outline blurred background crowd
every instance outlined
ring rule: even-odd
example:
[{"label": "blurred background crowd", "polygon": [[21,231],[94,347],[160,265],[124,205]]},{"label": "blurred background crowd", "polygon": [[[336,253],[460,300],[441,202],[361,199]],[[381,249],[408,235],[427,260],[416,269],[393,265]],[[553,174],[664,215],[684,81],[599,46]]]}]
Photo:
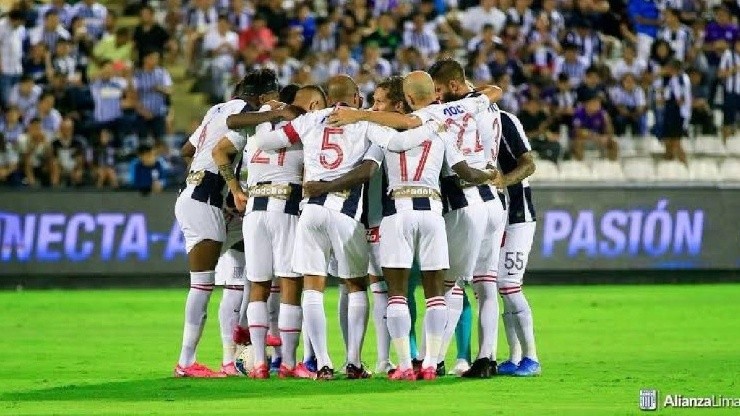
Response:
[{"label": "blurred background crowd", "polygon": [[[599,160],[621,164],[626,158],[653,155],[675,161],[674,168],[689,171],[694,154],[713,155],[717,172],[739,166],[740,140],[733,137],[740,105],[740,0],[318,0],[307,2],[288,0],[175,0],[132,2],[84,0],[73,3],[57,0],[45,3],[23,0],[5,4],[0,30],[0,185],[23,186],[134,188],[153,193],[177,185],[185,167],[176,152],[193,127],[177,128],[200,120],[175,123],[179,110],[172,105],[172,94],[203,94],[212,104],[227,99],[232,85],[249,71],[263,66],[275,70],[281,83],[320,84],[333,74],[349,74],[357,81],[369,107],[375,85],[386,76],[427,68],[437,57],[452,56],[466,64],[469,79],[477,85],[495,83],[506,91],[499,107],[518,115],[539,158],[552,169],[571,162]],[[177,91],[183,80],[190,80],[187,92]]]}]

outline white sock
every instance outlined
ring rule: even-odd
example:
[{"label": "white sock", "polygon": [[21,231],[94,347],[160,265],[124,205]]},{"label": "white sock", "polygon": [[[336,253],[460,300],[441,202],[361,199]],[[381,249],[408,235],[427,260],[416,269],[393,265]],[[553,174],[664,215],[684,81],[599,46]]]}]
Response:
[{"label": "white sock", "polygon": [[340,284],[339,287],[338,314],[340,327],[342,338],[344,344],[345,358],[348,354],[348,290],[346,284]]},{"label": "white sock", "polygon": [[367,292],[363,290],[348,294],[348,350],[348,354],[347,358],[348,362],[361,367],[361,349],[364,339],[368,315],[368,303]]},{"label": "white sock", "polygon": [[389,362],[389,351],[390,337],[386,320],[386,314],[388,303],[387,285],[385,281],[370,284],[370,287],[373,295],[373,320],[375,328],[377,348],[377,363]]},{"label": "white sock", "polygon": [[207,271],[203,272],[190,272],[191,284],[186,301],[185,312],[185,318],[181,351],[178,363],[181,367],[187,367],[193,364],[196,360],[196,351],[207,317],[207,308],[209,300],[213,290],[215,279],[215,271]]},{"label": "white sock", "polygon": [[[522,356],[521,347],[518,339],[516,326],[517,327],[516,317],[511,312],[504,312],[502,315],[509,351],[509,361],[515,364],[518,364]],[[506,304],[504,304],[504,308],[506,309]]]},{"label": "white sock", "polygon": [[388,301],[387,314],[387,322],[392,344],[396,352],[399,364],[398,365],[398,370],[406,370],[412,368],[410,349],[409,335],[411,327],[411,318],[406,297],[402,296],[391,296]]},{"label": "white sock", "polygon": [[248,307],[250,296],[250,282],[247,280],[245,285],[243,291],[242,301],[239,314],[239,320],[238,324],[241,328],[248,329],[247,307]]},{"label": "white sock", "polygon": [[280,335],[282,343],[282,364],[289,368],[294,368],[296,364],[296,352],[301,330],[302,320],[302,311],[300,306],[282,303],[280,304],[279,321]]},{"label": "white sock", "polygon": [[426,310],[424,318],[425,338],[425,347],[426,349],[424,359],[422,364],[422,368],[432,367],[436,369],[438,363],[437,359],[440,354],[440,350],[442,346],[442,339],[445,329],[447,317],[447,308],[444,296],[437,296],[426,299]]},{"label": "white sock", "polygon": [[310,339],[308,335],[308,331],[306,329],[306,323],[304,318],[302,323],[301,330],[302,335],[303,351],[303,360],[305,361],[310,358],[315,356],[314,350]]},{"label": "white sock", "polygon": [[535,361],[539,361],[537,355],[533,325],[533,321],[531,309],[524,295],[521,290],[521,286],[509,286],[505,287],[500,287],[499,291],[504,299],[504,305],[510,308],[507,312],[509,312],[515,317],[517,337],[521,345],[522,353],[522,357],[527,357]]},{"label": "white sock", "polygon": [[326,316],[324,308],[324,293],[312,290],[304,290],[302,302],[305,326],[316,355],[318,370],[325,366],[333,368],[331,360],[328,353],[327,342],[327,329]]},{"label": "white sock", "polygon": [[232,333],[235,326],[238,322],[243,293],[243,286],[239,286],[225,285],[222,294],[221,301],[219,307],[219,320],[223,350],[222,364],[232,363],[235,358],[236,345],[233,341]]},{"label": "white sock", "polygon": [[265,339],[269,325],[269,316],[266,302],[260,301],[253,301],[248,304],[247,311],[250,335],[254,353],[254,367],[266,364]]},{"label": "white sock", "polygon": [[477,358],[489,358],[496,359],[497,351],[498,329],[499,309],[498,300],[496,295],[497,289],[495,278],[492,276],[479,276],[473,279],[473,284],[477,297],[479,305],[479,350]]},{"label": "white sock", "polygon": [[462,313],[463,305],[463,289],[455,283],[450,288],[449,284],[452,282],[444,282],[447,289],[445,296],[445,301],[447,305],[447,317],[442,344],[438,358],[438,362],[444,362],[451,341],[454,337],[455,329]]}]

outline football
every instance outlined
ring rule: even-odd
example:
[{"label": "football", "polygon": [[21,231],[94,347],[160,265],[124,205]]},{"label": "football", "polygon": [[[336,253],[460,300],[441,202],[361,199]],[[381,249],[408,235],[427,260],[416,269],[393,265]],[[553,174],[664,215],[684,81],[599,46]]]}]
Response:
[{"label": "football", "polygon": [[235,361],[235,366],[237,370],[243,375],[248,376],[249,372],[253,369],[254,365],[254,349],[251,344],[246,346],[239,346],[240,350],[241,351],[237,351],[237,355]]}]

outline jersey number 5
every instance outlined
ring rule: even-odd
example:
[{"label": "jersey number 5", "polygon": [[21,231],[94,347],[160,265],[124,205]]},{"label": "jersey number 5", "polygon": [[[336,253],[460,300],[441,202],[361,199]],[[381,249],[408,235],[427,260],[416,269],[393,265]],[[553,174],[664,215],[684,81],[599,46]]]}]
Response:
[{"label": "jersey number 5", "polygon": [[[322,152],[320,155],[320,162],[323,168],[333,170],[340,166],[343,160],[343,152],[341,146],[337,143],[331,141],[331,136],[336,135],[340,135],[344,132],[343,128],[336,128],[326,127],[324,130],[321,148]],[[335,153],[334,159],[330,161],[325,151],[330,151]]]},{"label": "jersey number 5", "polygon": [[[415,181],[419,181],[423,173],[424,168],[427,162],[429,152],[431,148],[432,143],[430,140],[426,140],[421,143],[422,151],[420,159],[412,180]],[[404,182],[408,181],[407,163],[406,152],[399,152],[400,162],[401,180]]]}]

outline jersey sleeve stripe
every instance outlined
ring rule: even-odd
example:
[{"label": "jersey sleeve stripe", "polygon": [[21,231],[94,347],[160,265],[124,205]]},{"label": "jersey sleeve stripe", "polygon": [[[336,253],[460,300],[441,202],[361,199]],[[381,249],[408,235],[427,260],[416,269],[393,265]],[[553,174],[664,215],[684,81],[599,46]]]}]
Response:
[{"label": "jersey sleeve stripe", "polygon": [[292,123],[287,123],[283,128],[283,130],[286,135],[288,139],[292,145],[297,143],[300,141],[300,137],[298,133],[293,126]]}]

